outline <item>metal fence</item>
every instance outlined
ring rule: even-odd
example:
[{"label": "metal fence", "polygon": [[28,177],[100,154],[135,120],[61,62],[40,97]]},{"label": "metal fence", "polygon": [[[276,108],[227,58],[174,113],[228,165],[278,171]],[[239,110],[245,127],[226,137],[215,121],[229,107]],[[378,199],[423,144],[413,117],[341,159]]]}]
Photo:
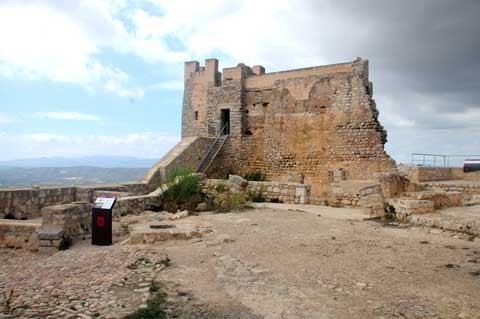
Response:
[{"label": "metal fence", "polygon": [[436,154],[416,153],[412,153],[411,162],[411,166],[434,167],[443,167],[447,168],[452,167],[463,167],[463,163],[465,159],[480,159],[480,155],[446,155]]}]

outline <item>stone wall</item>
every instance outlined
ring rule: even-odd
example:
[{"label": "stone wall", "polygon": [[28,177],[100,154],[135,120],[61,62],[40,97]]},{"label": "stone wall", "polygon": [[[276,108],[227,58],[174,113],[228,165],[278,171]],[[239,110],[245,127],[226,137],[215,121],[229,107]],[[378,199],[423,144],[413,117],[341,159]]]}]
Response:
[{"label": "stone wall", "polygon": [[95,192],[100,190],[105,191],[127,192],[133,195],[145,194],[149,192],[149,187],[147,183],[125,183],[123,184],[101,185],[95,185],[71,187],[57,187],[10,189],[6,188],[0,189],[0,218],[4,218],[7,216],[17,219],[30,219],[40,217],[42,208],[61,204],[65,204],[77,201],[80,202],[93,202]]},{"label": "stone wall", "polygon": [[37,230],[40,228],[41,222],[38,220],[33,221],[5,220],[0,220],[0,248],[21,248],[28,249],[34,251],[38,250],[38,246],[39,242],[37,234]]},{"label": "stone wall", "polygon": [[86,203],[77,202],[66,204],[46,207],[42,209],[42,229],[59,229],[63,230],[63,235],[67,238],[71,238],[91,232],[91,203]]},{"label": "stone wall", "polygon": [[380,217],[384,216],[385,210],[385,199],[382,190],[382,186],[375,181],[353,181],[345,180],[335,182],[330,185],[325,203],[329,206],[338,207],[360,207],[369,209],[371,217]]},{"label": "stone wall", "polygon": [[294,183],[266,182],[249,181],[247,188],[247,192],[261,192],[263,197],[269,202],[274,201],[278,201],[283,203],[296,204],[308,204],[309,202],[311,186],[309,185]]},{"label": "stone wall", "polygon": [[266,201],[271,202],[279,202],[293,204],[308,204],[310,201],[310,185],[294,183],[247,181],[239,176],[230,175],[229,180],[215,179],[204,179],[202,187],[202,191],[208,195],[214,196],[220,191],[228,190],[236,192],[259,192]]},{"label": "stone wall", "polygon": [[149,195],[133,196],[118,198],[112,212],[114,219],[127,215],[138,215],[146,210],[150,210],[155,208],[160,205],[160,200],[159,196],[155,194]]},{"label": "stone wall", "polygon": [[49,187],[47,188],[4,189],[0,189],[0,218],[3,218],[8,215],[16,219],[27,219],[39,217],[41,216],[41,209],[46,206],[49,206],[61,203],[67,203],[75,201],[75,187]]},{"label": "stone wall", "polygon": [[148,184],[143,182],[138,183],[132,183],[114,184],[100,185],[96,185],[76,186],[75,201],[92,203],[95,199],[95,193],[103,191],[110,192],[116,192],[129,193],[133,195],[139,195],[146,194],[150,192],[150,188]]},{"label": "stone wall", "polygon": [[395,208],[396,218],[402,221],[408,221],[411,215],[431,213],[435,210],[434,206],[434,202],[429,200],[425,200],[409,199],[402,198],[400,199],[389,199],[387,203]]},{"label": "stone wall", "polygon": [[428,182],[423,184],[427,189],[440,190],[447,192],[459,192],[465,195],[469,195],[480,194],[480,183],[471,183],[468,181],[463,182],[461,181],[440,181],[438,182]]},{"label": "stone wall", "polygon": [[142,182],[146,183],[151,186],[151,190],[155,189],[165,177],[169,170],[176,168],[185,168],[190,169],[195,172],[207,151],[213,143],[214,139],[205,137],[194,137],[192,138],[185,138],[171,150],[147,172],[147,174],[143,177]]},{"label": "stone wall", "polygon": [[263,74],[260,68],[253,68],[240,64],[234,68],[223,69],[220,81],[215,62],[207,62],[205,68],[200,67],[197,62],[188,62],[185,67],[185,90],[183,106],[182,138],[197,136],[213,136],[225,124],[221,113],[228,109],[230,116],[230,137],[206,174],[213,176],[217,173],[232,170],[239,175],[258,171],[266,174],[269,180],[276,181],[284,180],[288,174],[296,173],[305,175],[305,184],[312,185],[312,196],[325,196],[332,170],[343,169],[348,179],[367,180],[378,173],[393,172],[395,164],[385,152],[386,133],[378,120],[378,111],[374,102],[372,85],[368,78],[368,61],[359,59],[350,63]]},{"label": "stone wall", "polygon": [[410,180],[414,182],[427,182],[436,181],[459,180],[476,181],[480,181],[480,171],[474,172],[464,173],[462,168],[453,168],[431,167],[421,167],[403,166],[402,169],[407,173]]}]

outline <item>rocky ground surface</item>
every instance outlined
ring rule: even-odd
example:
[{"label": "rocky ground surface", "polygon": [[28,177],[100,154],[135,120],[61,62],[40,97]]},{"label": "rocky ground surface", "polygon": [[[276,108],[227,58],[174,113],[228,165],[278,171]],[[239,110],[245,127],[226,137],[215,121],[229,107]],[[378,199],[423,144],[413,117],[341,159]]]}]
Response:
[{"label": "rocky ground surface", "polygon": [[[186,217],[188,222],[210,227],[211,231],[198,238],[156,242],[152,245],[129,245],[123,240],[110,247],[90,247],[88,240],[77,242],[68,250],[49,255],[36,254],[21,250],[0,250],[0,291],[7,294],[13,289],[9,309],[3,309],[4,317],[9,315],[13,318],[119,318],[143,305],[157,283],[167,294],[165,307],[169,318],[428,318],[480,318],[480,241],[467,235],[434,229],[362,220],[367,215],[362,210],[296,205],[267,205],[266,207],[225,214],[204,214]],[[181,220],[168,220],[169,224],[181,223]],[[172,262],[166,266],[166,254]]]}]

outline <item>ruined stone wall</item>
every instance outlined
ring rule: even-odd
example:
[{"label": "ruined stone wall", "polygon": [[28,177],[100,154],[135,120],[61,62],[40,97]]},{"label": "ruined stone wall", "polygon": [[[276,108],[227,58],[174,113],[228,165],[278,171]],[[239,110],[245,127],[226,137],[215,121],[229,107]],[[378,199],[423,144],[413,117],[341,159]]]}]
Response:
[{"label": "ruined stone wall", "polygon": [[432,167],[420,167],[404,166],[402,169],[408,174],[408,177],[411,181],[418,182],[442,181],[455,180],[480,181],[480,171],[474,172],[464,173],[462,168],[454,168]]}]

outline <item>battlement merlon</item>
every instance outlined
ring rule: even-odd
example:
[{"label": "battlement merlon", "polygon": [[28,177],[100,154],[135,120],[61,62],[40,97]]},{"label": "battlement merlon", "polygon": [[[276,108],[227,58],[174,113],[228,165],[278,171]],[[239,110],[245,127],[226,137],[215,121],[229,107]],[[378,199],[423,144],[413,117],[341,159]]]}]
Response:
[{"label": "battlement merlon", "polygon": [[218,59],[205,59],[205,66],[200,66],[199,61],[191,61],[185,62],[184,71],[184,80],[196,78],[200,78],[204,81],[208,83],[213,83],[216,87],[219,83],[220,78],[220,74],[218,71]]}]

